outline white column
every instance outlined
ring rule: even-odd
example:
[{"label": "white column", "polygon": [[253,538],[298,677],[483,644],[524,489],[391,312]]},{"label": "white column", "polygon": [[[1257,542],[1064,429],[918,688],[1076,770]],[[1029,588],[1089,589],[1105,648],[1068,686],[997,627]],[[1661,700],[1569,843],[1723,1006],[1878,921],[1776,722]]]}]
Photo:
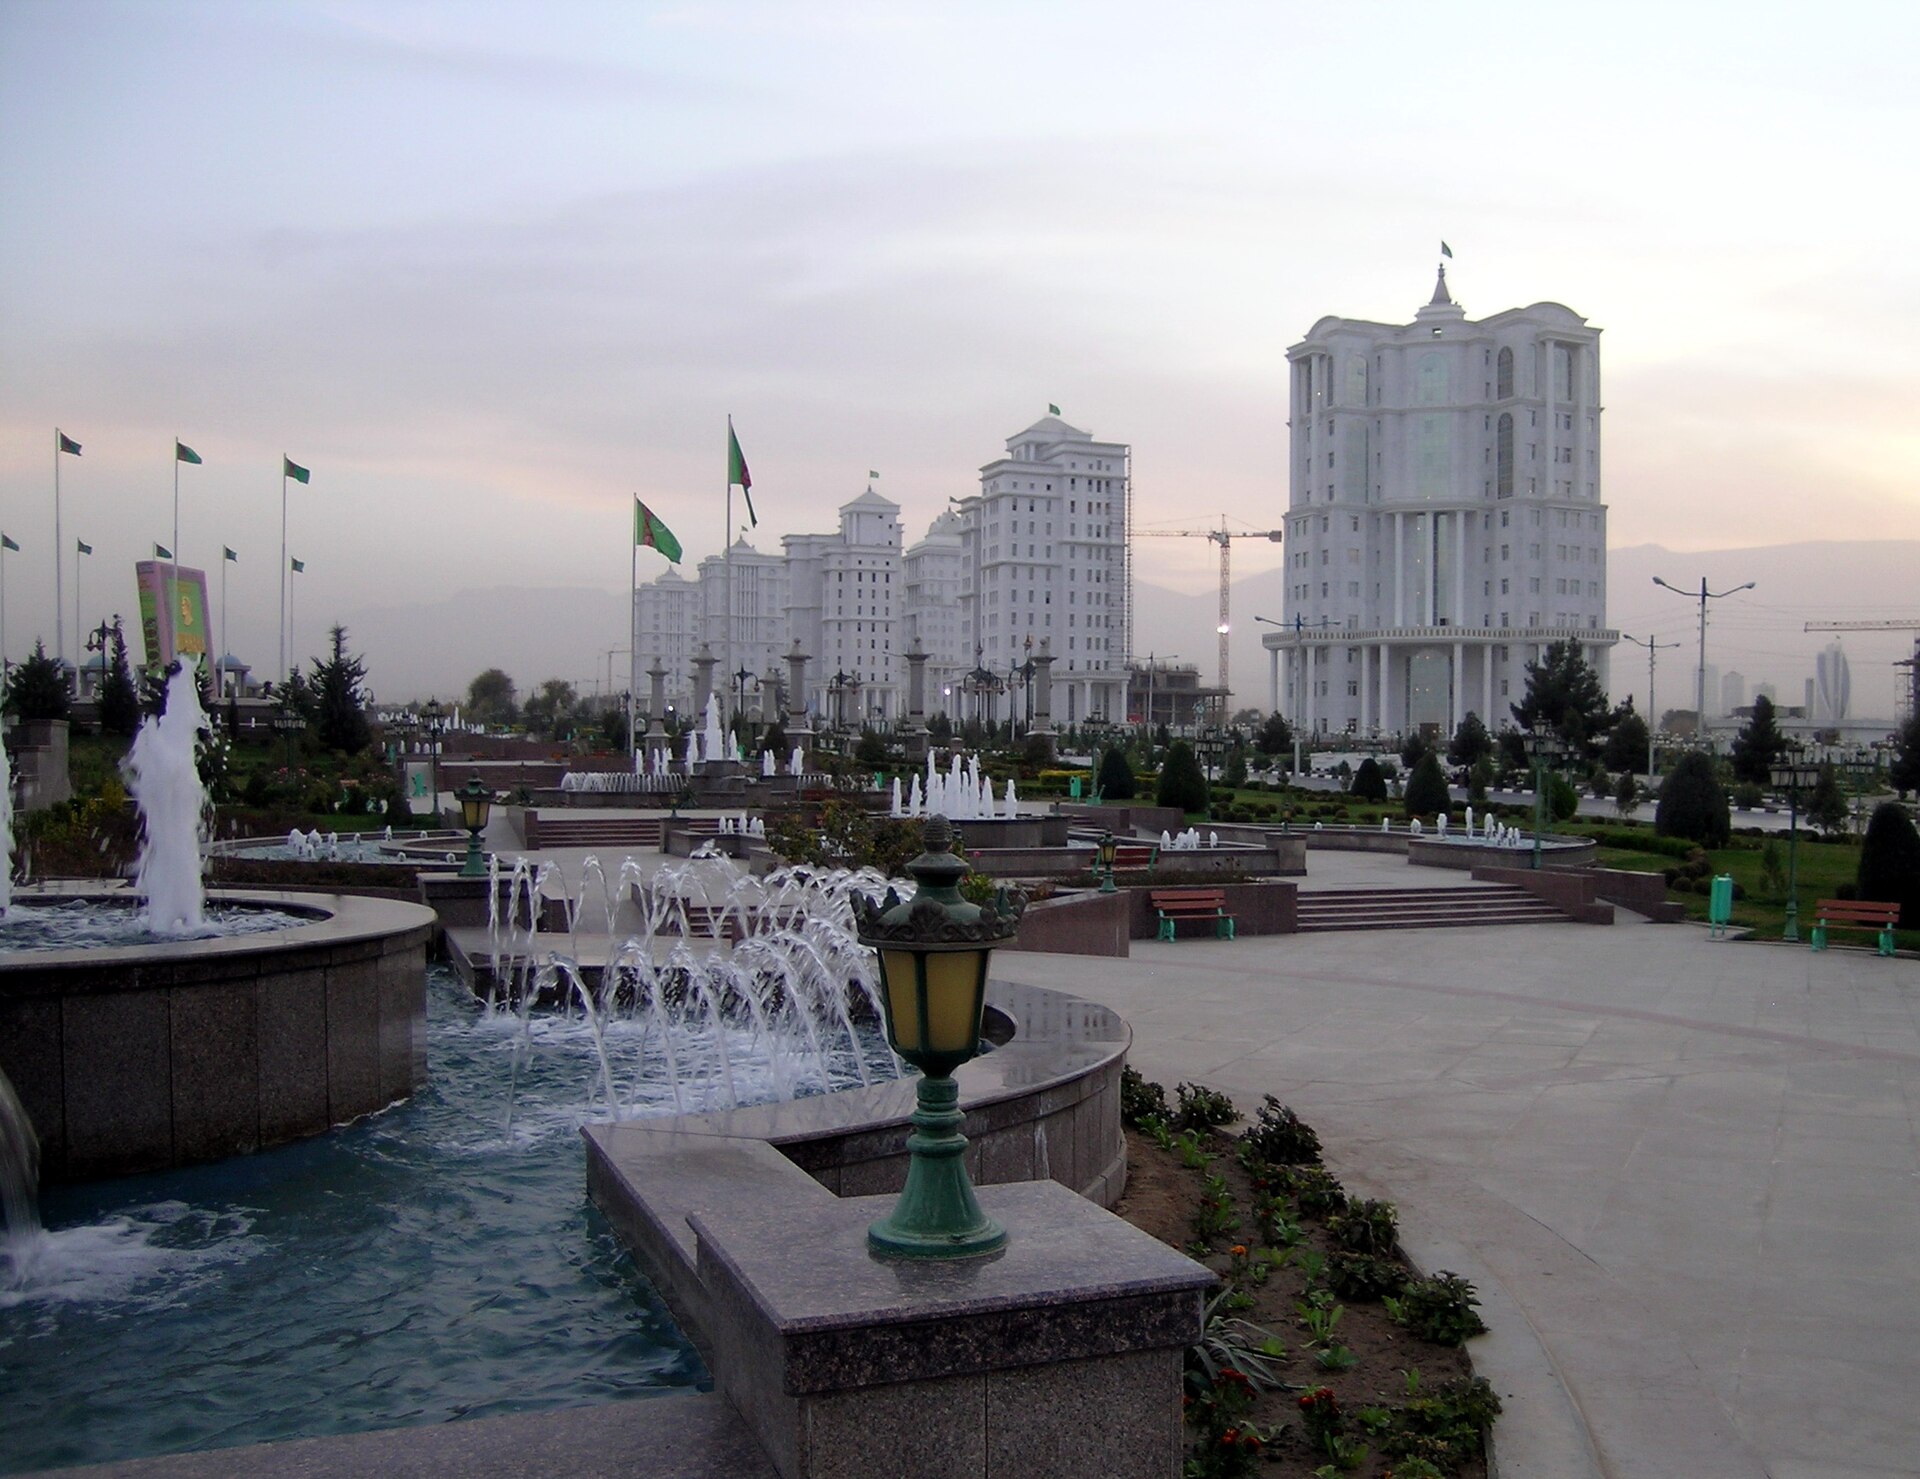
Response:
[{"label": "white column", "polygon": [[1304,720],[1306,732],[1310,735],[1315,732],[1316,703],[1315,680],[1316,652],[1310,644],[1302,650],[1303,660],[1302,664],[1305,686],[1304,709]]},{"label": "white column", "polygon": [[1373,693],[1371,683],[1371,669],[1372,647],[1366,643],[1359,646],[1360,669],[1359,684],[1360,702],[1359,731],[1362,736],[1366,735],[1372,727]]},{"label": "white column", "polygon": [[1458,729],[1463,717],[1462,702],[1462,691],[1464,684],[1464,644],[1456,641],[1453,646],[1453,652],[1450,676],[1451,702],[1450,708],[1451,722],[1449,734]]},{"label": "white column", "polygon": [[1424,516],[1421,537],[1421,551],[1425,573],[1422,596],[1422,625],[1431,629],[1436,623],[1439,532],[1439,514],[1431,512]]},{"label": "white column", "polygon": [[1455,592],[1453,622],[1458,627],[1472,626],[1465,618],[1465,599],[1468,537],[1473,515],[1463,510],[1454,514],[1456,541],[1455,574]]},{"label": "white column", "polygon": [[1397,511],[1392,514],[1394,537],[1393,541],[1394,557],[1393,586],[1394,613],[1394,625],[1402,628],[1405,624],[1404,587],[1404,558],[1403,515]]},{"label": "white column", "polygon": [[1280,712],[1280,667],[1281,653],[1279,648],[1269,649],[1270,669],[1270,712]]},{"label": "white column", "polygon": [[1383,641],[1379,647],[1378,672],[1378,691],[1379,695],[1377,723],[1382,730],[1386,729],[1390,726],[1389,709],[1391,658],[1391,646]]},{"label": "white column", "polygon": [[1494,715],[1493,661],[1494,643],[1488,642],[1483,645],[1483,706],[1480,717],[1490,730],[1498,728]]}]

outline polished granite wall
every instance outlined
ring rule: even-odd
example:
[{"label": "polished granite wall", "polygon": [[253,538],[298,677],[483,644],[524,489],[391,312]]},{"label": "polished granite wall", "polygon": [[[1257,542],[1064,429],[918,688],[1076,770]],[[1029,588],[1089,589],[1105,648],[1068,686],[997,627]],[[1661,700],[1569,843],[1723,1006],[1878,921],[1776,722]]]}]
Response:
[{"label": "polished granite wall", "polygon": [[0,961],[0,1060],[40,1138],[44,1180],[73,1180],[154,1170],[248,1152],[319,1132],[409,1096],[426,1079],[425,952],[434,921],[430,912],[413,904],[333,895],[223,892],[216,897],[309,915],[311,921],[275,934],[81,951],[16,953]]}]

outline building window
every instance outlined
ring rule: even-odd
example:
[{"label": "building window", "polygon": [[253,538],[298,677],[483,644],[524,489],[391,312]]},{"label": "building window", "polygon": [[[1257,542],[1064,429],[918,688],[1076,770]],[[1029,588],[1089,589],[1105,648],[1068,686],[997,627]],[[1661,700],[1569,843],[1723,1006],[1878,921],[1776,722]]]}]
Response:
[{"label": "building window", "polygon": [[1496,496],[1502,499],[1511,498],[1513,494],[1514,462],[1514,429],[1512,415],[1504,412],[1499,419],[1496,435]]},{"label": "building window", "polygon": [[1498,354],[1496,370],[1496,397],[1503,400],[1513,397],[1513,375],[1514,363],[1512,349],[1503,347]]}]

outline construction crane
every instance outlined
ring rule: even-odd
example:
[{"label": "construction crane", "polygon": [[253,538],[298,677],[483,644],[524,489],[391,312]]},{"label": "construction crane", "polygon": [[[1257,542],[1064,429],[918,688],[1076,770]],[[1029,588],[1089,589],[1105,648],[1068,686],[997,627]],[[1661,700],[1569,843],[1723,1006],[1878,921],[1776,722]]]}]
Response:
[{"label": "construction crane", "polygon": [[1220,549],[1218,645],[1219,682],[1223,718],[1228,690],[1230,611],[1230,550],[1233,539],[1266,539],[1277,544],[1282,541],[1283,531],[1278,529],[1263,531],[1234,531],[1229,529],[1226,516],[1222,514],[1220,527],[1216,529],[1183,530],[1135,529],[1135,535],[1149,537],[1194,537],[1208,539],[1218,544]]},{"label": "construction crane", "polygon": [[[1803,631],[1908,631],[1920,633],[1920,619],[1890,619],[1881,620],[1808,621],[1804,625]],[[1914,656],[1894,662],[1891,666],[1909,669],[1909,698],[1907,708],[1907,717],[1920,712],[1920,636],[1916,636]]]}]

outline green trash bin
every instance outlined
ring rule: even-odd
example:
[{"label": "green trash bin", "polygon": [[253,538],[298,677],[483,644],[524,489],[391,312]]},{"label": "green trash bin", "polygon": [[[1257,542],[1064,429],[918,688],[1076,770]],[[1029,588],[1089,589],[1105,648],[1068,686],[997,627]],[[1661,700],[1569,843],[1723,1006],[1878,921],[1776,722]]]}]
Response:
[{"label": "green trash bin", "polygon": [[1709,902],[1710,933],[1717,936],[1724,935],[1730,922],[1733,902],[1733,880],[1731,875],[1715,875],[1712,881]]},{"label": "green trash bin", "polygon": [[1070,779],[1070,798],[1075,801],[1082,800],[1082,778],[1075,776]]}]

